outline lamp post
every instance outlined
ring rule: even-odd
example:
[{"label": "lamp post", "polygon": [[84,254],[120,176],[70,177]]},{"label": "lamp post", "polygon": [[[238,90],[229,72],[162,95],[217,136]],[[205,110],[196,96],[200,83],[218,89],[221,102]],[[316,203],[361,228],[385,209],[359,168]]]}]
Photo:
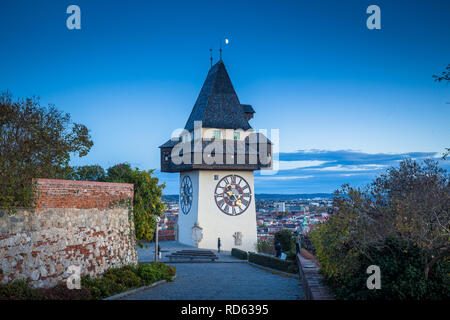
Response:
[{"label": "lamp post", "polygon": [[158,234],[159,222],[161,219],[158,215],[155,220],[156,220],[155,240],[155,262],[158,262],[159,255],[158,244]]}]

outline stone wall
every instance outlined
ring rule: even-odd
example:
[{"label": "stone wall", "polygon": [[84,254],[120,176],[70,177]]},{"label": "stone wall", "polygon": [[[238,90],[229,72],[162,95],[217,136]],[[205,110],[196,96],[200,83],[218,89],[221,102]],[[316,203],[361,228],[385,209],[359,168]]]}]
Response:
[{"label": "stone wall", "polygon": [[12,215],[0,210],[0,283],[7,283],[15,279],[28,279],[34,287],[51,287],[69,276],[67,268],[72,265],[81,267],[81,275],[96,276],[111,268],[137,263],[137,253],[134,235],[134,225],[129,208],[132,204],[133,192],[133,184],[37,179],[37,206],[34,210],[20,209]]}]

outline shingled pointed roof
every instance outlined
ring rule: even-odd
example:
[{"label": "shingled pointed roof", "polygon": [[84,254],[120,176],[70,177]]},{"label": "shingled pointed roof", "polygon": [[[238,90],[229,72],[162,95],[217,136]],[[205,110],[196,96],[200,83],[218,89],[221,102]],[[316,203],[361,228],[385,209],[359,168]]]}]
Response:
[{"label": "shingled pointed roof", "polygon": [[206,79],[188,120],[185,126],[185,130],[192,131],[194,128],[194,121],[202,121],[202,127],[213,128],[238,129],[249,130],[251,127],[248,122],[245,114],[234,89],[223,62],[219,60],[209,71]]}]

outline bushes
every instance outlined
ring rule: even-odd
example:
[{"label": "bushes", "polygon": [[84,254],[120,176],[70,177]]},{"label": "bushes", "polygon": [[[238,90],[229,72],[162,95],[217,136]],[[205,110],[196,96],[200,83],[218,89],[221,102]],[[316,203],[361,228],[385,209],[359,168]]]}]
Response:
[{"label": "bushes", "polygon": [[312,241],[309,235],[302,235],[304,234],[300,235],[300,239],[302,248],[306,249],[306,250],[315,255],[316,255],[316,252]]},{"label": "bushes", "polygon": [[147,285],[159,280],[169,280],[175,275],[176,271],[173,266],[168,266],[163,263],[159,262],[153,262],[147,265],[139,264],[137,271],[138,274],[143,281],[145,285]]},{"label": "bushes", "polygon": [[160,280],[166,280],[170,281],[173,275],[175,275],[175,268],[160,262],[152,262],[148,264],[140,264],[136,267],[132,266],[128,266],[118,269],[111,269],[103,274],[102,278],[92,279],[89,277],[82,278],[82,287],[88,288],[94,299],[99,299],[114,295],[119,293],[125,291],[145,285],[147,285]]},{"label": "bushes", "polygon": [[101,299],[110,296],[161,280],[166,280],[170,281],[176,272],[175,268],[160,262],[157,263],[153,262],[148,264],[140,264],[136,267],[131,265],[106,271],[100,278],[83,277],[81,280],[81,289],[77,289],[69,290],[64,282],[52,288],[42,289],[33,288],[24,280],[18,280],[6,285],[0,285],[0,299],[21,300],[25,299],[30,300],[78,300]]},{"label": "bushes", "polygon": [[249,252],[248,255],[248,261],[257,264],[267,267],[275,269],[286,272],[294,273],[298,272],[295,264],[293,261],[285,260],[270,256],[258,254],[257,253]]},{"label": "bushes", "polygon": [[[341,299],[370,300],[437,300],[450,298],[450,279],[448,275],[450,271],[450,261],[441,261],[436,264],[430,272],[429,279],[426,280],[423,273],[424,262],[421,258],[422,253],[420,248],[414,246],[410,246],[407,242],[388,237],[382,247],[368,247],[367,253],[370,257],[362,254],[356,255],[357,268],[346,276],[332,277],[327,277],[327,283],[333,288],[336,298]],[[366,270],[369,265],[376,265],[380,267],[381,275],[381,290],[369,290],[366,286],[367,277]]]},{"label": "bushes", "polygon": [[111,269],[104,273],[102,277],[100,278],[91,279],[90,277],[86,277],[82,278],[82,287],[88,288],[91,293],[94,299],[99,299],[113,295],[125,291],[129,289],[135,288],[143,285],[144,283],[137,273],[137,269],[133,266],[128,266],[118,269]]},{"label": "bushes", "polygon": [[11,283],[3,285],[0,285],[0,300],[6,300],[4,299],[13,300],[28,299],[32,299],[37,297],[37,293],[31,288],[25,280],[17,280]]},{"label": "bushes", "polygon": [[[332,288],[338,299],[389,299],[393,300],[450,299],[450,281],[448,276],[450,269],[448,230],[450,226],[450,217],[448,213],[450,202],[449,174],[444,170],[439,168],[436,162],[425,160],[423,166],[412,160],[403,160],[398,168],[391,168],[365,188],[352,188],[347,185],[335,193],[333,201],[334,213],[326,223],[319,224],[310,234],[325,279]],[[381,276],[381,290],[367,290],[366,283],[368,276],[365,271],[370,264],[380,266]]]},{"label": "bushes", "polygon": [[25,280],[16,280],[14,282],[0,286],[0,300],[74,300],[84,300],[93,299],[90,292],[87,288],[82,288],[79,290],[69,290],[65,284],[59,284],[53,288],[39,289],[32,288]]},{"label": "bushes", "polygon": [[35,203],[33,178],[62,178],[67,171],[71,156],[77,155],[83,157],[88,153],[94,143],[90,140],[89,130],[84,125],[72,122],[69,114],[65,114],[52,106],[46,107],[41,105],[38,98],[31,98],[14,100],[9,92],[0,93],[0,207],[12,212],[18,207],[33,207]]},{"label": "bushes", "polygon": [[266,240],[260,239],[257,240],[256,248],[257,252],[271,254],[275,253],[274,252],[274,247],[273,242],[269,239],[264,239]]},{"label": "bushes", "polygon": [[294,240],[292,235],[292,231],[287,229],[283,229],[283,230],[276,232],[274,236],[274,242],[275,244],[279,242],[281,244],[283,253],[284,252],[288,252],[289,251],[293,248],[295,248],[295,245]]},{"label": "bushes", "polygon": [[242,260],[246,260],[248,259],[248,255],[247,252],[236,248],[232,248],[231,253],[231,255],[237,258]]},{"label": "bushes", "polygon": [[295,248],[293,248],[287,252],[285,252],[286,256],[286,260],[288,260],[296,262],[296,257],[297,253]]},{"label": "bushes", "polygon": [[142,171],[137,168],[132,169],[130,164],[124,163],[113,166],[107,169],[106,182],[132,183],[134,185],[133,214],[135,235],[139,245],[142,246],[142,241],[151,241],[153,238],[153,234],[156,227],[156,222],[154,218],[161,216],[164,212],[165,206],[161,198],[165,184],[159,184],[158,178],[152,176],[154,170]]}]

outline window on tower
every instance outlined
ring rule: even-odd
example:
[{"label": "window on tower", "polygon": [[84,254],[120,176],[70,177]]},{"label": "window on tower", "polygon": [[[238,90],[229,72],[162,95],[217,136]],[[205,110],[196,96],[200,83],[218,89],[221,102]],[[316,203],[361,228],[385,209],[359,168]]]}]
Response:
[{"label": "window on tower", "polygon": [[234,132],[234,140],[240,140],[240,132]]},{"label": "window on tower", "polygon": [[213,133],[213,138],[216,139],[221,139],[221,130],[214,130]]}]

